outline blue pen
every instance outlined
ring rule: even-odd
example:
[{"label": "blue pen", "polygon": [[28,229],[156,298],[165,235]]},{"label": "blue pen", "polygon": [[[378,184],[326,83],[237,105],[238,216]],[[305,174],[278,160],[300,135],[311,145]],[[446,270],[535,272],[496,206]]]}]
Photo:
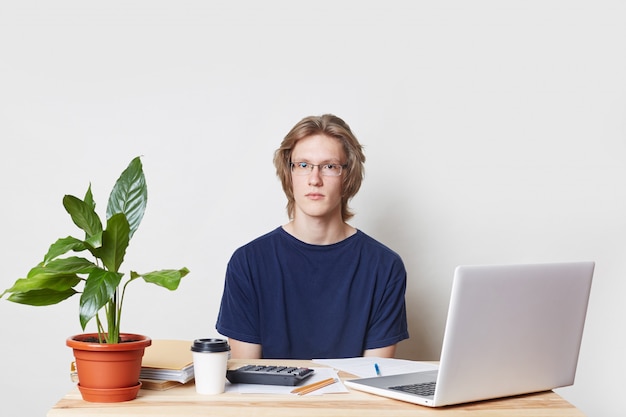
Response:
[{"label": "blue pen", "polygon": [[376,373],[377,376],[381,376],[381,374],[379,366],[376,362],[374,365]]}]

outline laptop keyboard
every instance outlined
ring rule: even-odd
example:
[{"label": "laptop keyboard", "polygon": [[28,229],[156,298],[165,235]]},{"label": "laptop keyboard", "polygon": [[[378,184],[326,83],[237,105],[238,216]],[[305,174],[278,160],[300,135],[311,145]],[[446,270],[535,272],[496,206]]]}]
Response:
[{"label": "laptop keyboard", "polygon": [[436,382],[425,382],[427,383],[422,383],[405,385],[389,387],[391,389],[409,393],[421,396],[434,396],[435,390]]}]

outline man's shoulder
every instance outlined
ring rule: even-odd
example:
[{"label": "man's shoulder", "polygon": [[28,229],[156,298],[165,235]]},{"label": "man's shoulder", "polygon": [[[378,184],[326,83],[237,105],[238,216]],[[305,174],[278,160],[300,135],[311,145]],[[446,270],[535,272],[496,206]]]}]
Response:
[{"label": "man's shoulder", "polygon": [[368,250],[382,254],[385,254],[391,257],[400,259],[399,254],[392,249],[390,247],[359,229],[357,229],[356,237],[360,240],[363,247],[368,249]]},{"label": "man's shoulder", "polygon": [[239,247],[235,252],[235,254],[240,254],[244,253],[253,252],[266,249],[271,247],[275,245],[274,241],[275,242],[279,240],[282,233],[282,228],[280,226],[262,235],[257,237],[245,244]]},{"label": "man's shoulder", "polygon": [[269,240],[275,239],[281,232],[282,228],[283,227],[279,226],[264,234],[255,238],[249,242],[245,245],[244,246],[261,244]]}]

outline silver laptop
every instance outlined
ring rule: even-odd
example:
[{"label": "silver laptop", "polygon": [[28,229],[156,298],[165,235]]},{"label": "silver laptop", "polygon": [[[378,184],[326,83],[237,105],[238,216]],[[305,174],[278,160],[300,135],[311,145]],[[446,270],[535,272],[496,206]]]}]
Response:
[{"label": "silver laptop", "polygon": [[433,371],[355,379],[344,382],[351,388],[422,405],[436,407],[536,392],[572,385],[574,381],[595,262],[569,262],[542,264],[472,266],[458,266],[455,271],[453,284],[439,367]]}]

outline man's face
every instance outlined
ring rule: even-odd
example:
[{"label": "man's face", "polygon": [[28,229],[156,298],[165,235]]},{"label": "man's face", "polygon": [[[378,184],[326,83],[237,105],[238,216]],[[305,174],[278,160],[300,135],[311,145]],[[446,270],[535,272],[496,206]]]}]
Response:
[{"label": "man's face", "polygon": [[[341,216],[342,179],[343,173],[338,176],[332,176],[322,175],[322,170],[320,166],[316,166],[305,175],[297,175],[292,172],[293,191],[295,202],[295,219],[304,216],[329,219],[335,216]],[[296,144],[292,152],[291,159],[292,164],[302,162],[315,165],[323,165],[327,164],[342,165],[346,163],[346,155],[340,142],[336,139],[323,135],[313,135],[300,140]]]}]

